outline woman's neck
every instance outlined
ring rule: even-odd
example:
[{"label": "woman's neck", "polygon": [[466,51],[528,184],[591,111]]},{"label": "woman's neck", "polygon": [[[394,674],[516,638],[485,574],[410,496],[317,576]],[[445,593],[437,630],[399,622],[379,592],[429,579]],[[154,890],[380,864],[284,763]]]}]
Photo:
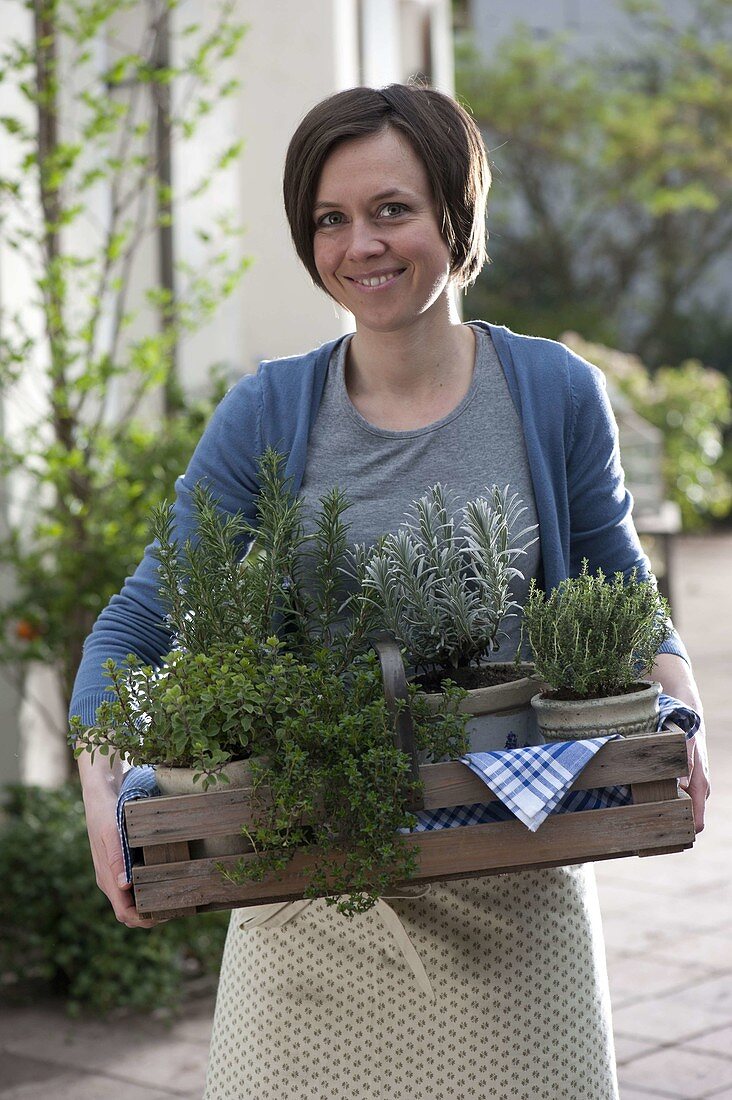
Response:
[{"label": "woman's neck", "polygon": [[383,333],[359,329],[351,340],[345,366],[345,381],[349,398],[360,414],[373,426],[393,430],[410,430],[420,428],[444,418],[464,399],[471,386],[475,359],[475,337],[471,328],[456,322],[440,330],[423,324],[411,330]]},{"label": "woman's neck", "polygon": [[359,328],[349,344],[346,372],[347,389],[352,400],[396,397],[425,398],[440,391],[468,388],[472,377],[475,347],[474,336],[470,328],[460,324],[457,318],[437,323],[422,317],[421,324],[391,332],[381,332]]}]

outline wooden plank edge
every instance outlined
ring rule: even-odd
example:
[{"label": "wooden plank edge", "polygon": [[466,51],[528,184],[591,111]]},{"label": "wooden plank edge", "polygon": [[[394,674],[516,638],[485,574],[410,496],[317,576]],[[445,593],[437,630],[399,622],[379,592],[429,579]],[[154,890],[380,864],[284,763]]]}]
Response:
[{"label": "wooden plank edge", "polygon": [[[419,834],[405,839],[421,851],[421,867],[409,884],[516,871],[520,869],[574,864],[621,857],[673,846],[675,851],[691,847],[694,840],[693,823],[690,819],[690,807],[676,799],[668,803],[656,803],[591,811],[549,819],[542,827],[543,837],[529,833],[520,822],[504,822]],[[182,905],[230,907],[301,898],[306,882],[307,859],[304,854],[296,857],[282,878],[238,887],[225,881],[214,865],[235,866],[237,857],[137,868],[132,874],[141,907],[148,912]],[[457,873],[450,870],[455,864],[454,846],[439,838],[458,832],[463,833],[460,846],[467,861]],[[485,852],[486,830],[495,843]],[[608,826],[615,839],[608,840]]]},{"label": "wooden plank edge", "polygon": [[[230,790],[159,799],[143,799],[127,803],[125,810],[129,843],[135,848],[149,842],[168,843],[211,836],[236,835],[242,824],[251,824],[255,816],[247,811],[251,788],[243,788],[235,791]],[[570,789],[574,791],[595,788],[672,779],[686,774],[687,762],[685,739],[682,734],[662,733],[607,743],[590,762]],[[457,761],[442,764],[424,765],[419,770],[425,785],[425,809],[497,801],[497,796],[462,763]],[[205,833],[201,832],[201,818],[209,818]],[[635,770],[632,775],[628,769],[631,762]]]}]

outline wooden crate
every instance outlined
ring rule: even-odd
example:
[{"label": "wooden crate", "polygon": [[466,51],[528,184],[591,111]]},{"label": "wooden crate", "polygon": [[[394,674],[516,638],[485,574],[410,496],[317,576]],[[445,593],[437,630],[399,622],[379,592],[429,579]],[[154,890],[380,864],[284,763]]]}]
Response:
[{"label": "wooden crate", "polygon": [[[676,778],[688,774],[684,734],[664,732],[606,743],[572,786],[572,791],[626,784],[632,786],[633,805],[550,816],[534,834],[517,820],[439,830],[405,836],[405,843],[418,852],[419,870],[410,882],[438,881],[638,855],[645,856],[685,850],[695,841],[690,797],[679,791]],[[132,869],[136,904],[141,915],[158,919],[199,912],[302,898],[309,858],[306,852],[296,854],[284,874],[238,887],[225,880],[217,866],[232,867],[254,855],[190,859],[189,841],[238,834],[241,825],[252,823],[248,788],[142,800],[126,804],[125,811],[130,844],[143,850],[144,865]],[[424,809],[493,802],[496,796],[460,761],[420,766],[419,774],[424,786]]]}]

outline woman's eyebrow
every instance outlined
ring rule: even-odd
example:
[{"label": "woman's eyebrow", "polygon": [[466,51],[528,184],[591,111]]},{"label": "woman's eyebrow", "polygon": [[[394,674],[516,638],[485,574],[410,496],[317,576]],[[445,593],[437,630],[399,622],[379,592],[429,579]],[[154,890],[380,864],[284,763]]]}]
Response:
[{"label": "woman's eyebrow", "polygon": [[[381,201],[389,198],[398,197],[412,197],[414,193],[397,188],[390,188],[372,196],[370,201]],[[327,207],[331,208],[340,206],[341,204],[335,201],[321,200],[315,203],[314,210],[318,210]]]}]

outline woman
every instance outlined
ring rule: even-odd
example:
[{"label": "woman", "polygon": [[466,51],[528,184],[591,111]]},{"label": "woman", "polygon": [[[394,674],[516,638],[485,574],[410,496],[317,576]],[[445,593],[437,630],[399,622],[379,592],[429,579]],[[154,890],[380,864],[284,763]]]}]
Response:
[{"label": "woman", "polygon": [[[541,536],[525,572],[550,588],[577,571],[584,556],[594,568],[648,571],[631,519],[617,451],[617,435],[600,373],[556,342],[517,336],[495,325],[459,323],[454,293],[474,280],[485,259],[484,207],[490,179],[483,142],[473,120],[447,96],[421,87],[393,85],[380,91],[359,87],[330,97],[307,114],[290,143],[284,175],[285,208],[298,254],[317,285],[355,316],[357,332],[298,358],[267,363],[232,389],[217,410],[176,490],[180,534],[191,527],[190,489],[205,478],[226,507],[253,516],[257,457],[269,443],[289,453],[287,471],[307,510],[335,483],[348,492],[353,541],[369,541],[398,525],[411,501],[440,478],[467,500],[495,481],[520,493]],[[206,1093],[207,1100],[280,1097],[385,1098],[519,1097],[525,1100],[614,1100],[617,1088],[602,937],[591,867],[572,867],[434,885],[426,894],[392,901],[430,977],[437,1000],[426,1000],[374,912],[346,921],[318,900],[280,926],[249,927],[243,911],[233,913],[222,969]],[[72,709],[90,722],[102,695],[101,660],[135,651],[147,660],[159,660],[171,641],[160,625],[154,558],[149,555],[103,613],[88,640]],[[126,892],[113,815],[118,774],[79,758],[97,880],[125,924],[144,928]],[[653,673],[669,694],[701,709],[688,658],[675,633],[659,651]],[[703,736],[692,745],[690,791],[699,830],[708,791]]]}]

